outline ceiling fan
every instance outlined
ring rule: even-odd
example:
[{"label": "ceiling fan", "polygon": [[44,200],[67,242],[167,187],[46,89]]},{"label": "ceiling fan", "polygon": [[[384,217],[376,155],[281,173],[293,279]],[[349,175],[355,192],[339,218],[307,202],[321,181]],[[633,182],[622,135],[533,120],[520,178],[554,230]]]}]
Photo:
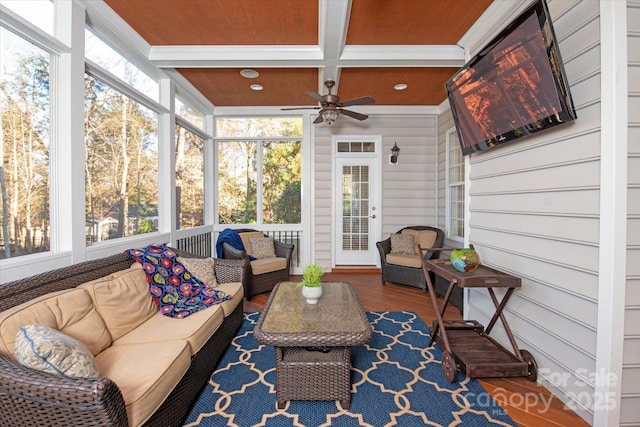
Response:
[{"label": "ceiling fan", "polygon": [[320,103],[320,106],[312,107],[301,107],[283,108],[280,110],[314,109],[319,110],[319,114],[313,123],[316,124],[324,122],[330,124],[334,122],[340,114],[343,114],[361,121],[367,119],[367,115],[342,108],[349,106],[371,104],[375,103],[375,99],[368,96],[362,97],[340,102],[340,98],[336,95],[331,94],[331,90],[335,85],[335,80],[326,80],[324,83],[328,90],[328,94],[324,95],[315,92],[307,91],[306,93]]}]

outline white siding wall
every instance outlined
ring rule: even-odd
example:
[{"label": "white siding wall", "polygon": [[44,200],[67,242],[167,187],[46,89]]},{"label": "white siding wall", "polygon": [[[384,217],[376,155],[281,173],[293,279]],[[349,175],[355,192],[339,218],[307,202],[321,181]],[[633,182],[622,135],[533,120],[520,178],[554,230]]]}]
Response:
[{"label": "white siding wall", "polygon": [[[571,406],[585,419],[593,421],[593,406],[589,401],[594,391],[598,311],[598,301],[600,146],[600,71],[599,2],[552,0],[549,5],[578,116],[576,122],[470,157],[469,184],[470,200],[469,239],[478,251],[484,263],[522,278],[522,288],[515,292],[505,311],[520,347],[530,351],[540,367],[539,378],[543,384]],[[469,294],[469,317],[486,324],[495,310],[486,290],[472,290]],[[501,325],[491,333],[511,348]]]},{"label": "white siding wall", "polygon": [[[378,210],[378,217],[382,224],[382,238],[407,225],[434,225],[436,221],[436,204],[437,154],[436,150],[437,132],[436,126],[437,118],[433,115],[385,115],[377,114],[362,122],[353,121],[346,117],[341,118],[330,126],[322,124],[314,126],[313,222],[314,230],[313,249],[315,261],[324,266],[332,267],[332,252],[333,248],[332,219],[333,213],[331,188],[332,170],[332,135],[361,135],[382,136],[381,157],[382,205]],[[397,166],[389,165],[388,159],[395,141],[401,150]]]},{"label": "white siding wall", "polygon": [[625,301],[626,299],[623,362],[621,416],[621,423],[627,425],[638,425],[640,421],[640,0],[628,1],[627,10],[627,25],[628,35],[627,40],[628,62],[628,163],[627,234],[627,267]]}]

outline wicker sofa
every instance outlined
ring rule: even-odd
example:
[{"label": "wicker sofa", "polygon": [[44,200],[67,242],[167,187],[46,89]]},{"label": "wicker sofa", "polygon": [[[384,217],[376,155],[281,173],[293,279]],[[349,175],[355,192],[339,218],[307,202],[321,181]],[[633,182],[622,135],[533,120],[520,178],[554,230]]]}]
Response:
[{"label": "wicker sofa", "polygon": [[[95,378],[76,378],[44,372],[24,366],[15,361],[11,354],[0,354],[0,426],[76,425],[81,426],[125,426],[129,425],[176,426],[181,424],[234,336],[242,321],[245,262],[232,260],[215,260],[215,274],[221,289],[233,296],[231,300],[200,311],[184,319],[172,319],[154,311],[149,319],[157,323],[135,335],[129,343],[111,344],[111,348],[120,347],[115,354],[123,357],[111,365],[133,371],[126,374],[120,373],[119,378],[134,376],[141,370],[159,376],[157,381],[166,382],[163,391],[145,391],[146,394],[132,396],[131,383],[121,390],[115,381],[106,376]],[[24,307],[83,290],[83,286],[129,273],[136,265],[126,252],[58,269],[39,275],[0,285],[0,340],[11,340],[10,330],[16,327],[12,312],[20,316]],[[174,363],[165,361],[172,350],[162,351],[157,345],[170,350],[180,345],[180,370],[153,372],[154,359],[159,364],[160,355],[164,355],[163,363],[174,369]],[[48,309],[60,323],[70,323],[74,314],[64,313],[64,306],[53,303]],[[173,320],[171,329],[192,328],[182,339],[176,336],[181,332],[162,328]],[[131,406],[144,399],[142,407],[132,417]],[[129,349],[141,344],[148,350],[143,354]],[[191,254],[176,250],[179,256],[197,257]],[[175,377],[175,383],[167,383],[166,375]],[[88,302],[97,304],[89,290]],[[197,351],[192,341],[199,333]],[[74,293],[74,299],[67,298],[72,304],[79,305]],[[88,334],[87,328],[77,328],[81,334]],[[143,378],[155,386],[155,379]],[[100,353],[95,357],[100,365]],[[167,339],[166,334],[175,335]],[[156,342],[154,339],[170,341]]]},{"label": "wicker sofa", "polygon": [[251,229],[238,229],[237,232],[241,238],[246,251],[239,250],[226,242],[222,244],[223,254],[223,259],[229,259],[246,260],[245,287],[245,297],[248,301],[255,295],[271,291],[277,283],[289,280],[292,255],[293,255],[294,245],[282,242],[274,239],[273,242],[275,257],[249,260],[249,256],[253,255],[250,241],[254,238],[264,238],[268,236],[259,231]]}]

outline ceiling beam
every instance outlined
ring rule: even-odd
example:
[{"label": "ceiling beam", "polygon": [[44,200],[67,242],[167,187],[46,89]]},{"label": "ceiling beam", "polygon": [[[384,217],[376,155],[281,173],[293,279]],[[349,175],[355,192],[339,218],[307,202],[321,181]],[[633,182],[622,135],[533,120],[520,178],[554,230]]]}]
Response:
[{"label": "ceiling beam", "polygon": [[324,94],[324,81],[330,79],[336,82],[333,93],[337,93],[339,84],[340,70],[338,61],[341,55],[345,45],[347,34],[352,2],[351,0],[343,1],[319,0],[319,32],[318,37],[320,48],[323,53],[324,60],[324,66],[319,73],[319,92]]},{"label": "ceiling beam", "polygon": [[324,67],[327,63],[322,81],[328,78],[337,79],[339,68],[352,66],[369,67],[409,66],[416,67],[456,67],[464,64],[464,50],[458,46],[427,45],[387,46],[358,46],[348,45],[341,48],[342,53],[340,57],[330,58],[317,46],[154,46],[150,48],[149,59],[157,66],[163,68],[224,68],[247,67],[282,68]]}]

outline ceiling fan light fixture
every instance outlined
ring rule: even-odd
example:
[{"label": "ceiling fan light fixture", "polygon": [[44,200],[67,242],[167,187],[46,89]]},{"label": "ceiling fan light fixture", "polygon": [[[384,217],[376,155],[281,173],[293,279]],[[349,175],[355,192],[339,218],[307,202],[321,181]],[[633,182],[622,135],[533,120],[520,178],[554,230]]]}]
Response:
[{"label": "ceiling fan light fixture", "polygon": [[263,86],[259,84],[252,84],[251,86],[250,84],[250,89],[255,91],[259,91],[263,90]]},{"label": "ceiling fan light fixture", "polygon": [[251,69],[242,69],[240,72],[241,76],[242,76],[246,78],[252,78],[250,79],[256,78],[259,76],[259,72],[255,70]]},{"label": "ceiling fan light fixture", "polygon": [[395,85],[394,84],[394,89],[398,91],[405,90],[408,86],[408,85],[403,83],[399,83]]},{"label": "ceiling fan light fixture", "polygon": [[336,120],[338,116],[338,112],[336,110],[332,109],[329,109],[322,111],[321,116],[322,114],[323,121],[329,124],[331,124]]}]

